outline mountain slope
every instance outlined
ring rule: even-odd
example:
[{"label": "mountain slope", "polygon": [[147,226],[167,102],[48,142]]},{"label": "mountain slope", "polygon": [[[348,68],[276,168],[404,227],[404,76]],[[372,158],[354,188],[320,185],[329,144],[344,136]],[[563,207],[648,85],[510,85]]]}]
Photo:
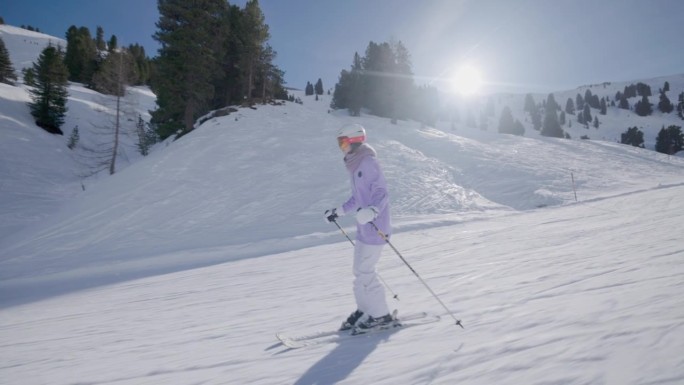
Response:
[{"label": "mountain slope", "polygon": [[[351,292],[350,245],[340,235],[335,243],[99,287],[22,306],[3,309],[0,325],[2,367],[0,373],[9,383],[34,384],[114,383],[119,384],[359,384],[494,384],[604,383],[609,384],[679,384],[684,378],[679,352],[684,341],[684,303],[681,294],[684,273],[681,262],[684,251],[678,229],[684,219],[683,186],[627,194],[598,201],[532,211],[506,217],[396,234],[392,241],[453,312],[464,321],[465,330],[458,327],[396,256],[387,249],[378,268],[401,300],[390,302],[402,312],[425,310],[441,314],[445,319],[437,324],[290,352],[277,343],[273,333],[282,329],[293,333],[334,328],[354,306]],[[177,251],[176,256],[194,259],[225,249]]]},{"label": "mountain slope", "polygon": [[[78,196],[81,191],[97,180],[96,171],[108,168],[104,165],[110,155],[113,141],[113,119],[116,103],[113,97],[100,94],[77,83],[69,83],[68,92],[67,113],[63,127],[64,136],[50,135],[35,125],[28,104],[31,100],[26,86],[20,83],[16,87],[0,83],[0,151],[2,158],[0,165],[0,242],[13,236],[22,229],[38,224],[61,208],[63,204]],[[155,107],[155,97],[146,87],[129,87],[127,94],[122,100],[122,130],[116,170],[121,170],[141,157],[136,148],[137,138],[136,123],[139,116],[149,120],[149,111]],[[0,25],[0,35],[8,48],[12,62],[18,73],[24,68],[29,68],[48,44],[59,45],[64,48],[66,44],[64,40],[47,35],[7,25]],[[69,139],[75,127],[79,128],[80,140],[72,151],[66,147]]]},{"label": "mountain slope", "polygon": [[230,247],[221,257],[174,261],[167,268],[202,265],[329,242],[338,235],[322,223],[321,212],[346,200],[348,182],[334,138],[336,128],[346,121],[359,121],[368,128],[369,142],[377,148],[391,187],[395,227],[401,228],[460,222],[466,218],[500,215],[512,211],[573,202],[573,176],[579,198],[587,200],[684,182],[683,159],[612,143],[522,138],[464,129],[458,135],[432,128],[421,129],[410,123],[395,125],[377,117],[352,118],[325,113],[327,101],[307,101],[305,105],[261,106],[256,110],[243,109],[233,115],[210,119],[183,139],[173,143],[119,173],[88,188],[79,198],[64,205],[61,212],[3,243],[2,278],[6,284],[35,275],[65,273],[75,266],[117,271],[121,276],[138,271],[140,262],[180,250]]}]

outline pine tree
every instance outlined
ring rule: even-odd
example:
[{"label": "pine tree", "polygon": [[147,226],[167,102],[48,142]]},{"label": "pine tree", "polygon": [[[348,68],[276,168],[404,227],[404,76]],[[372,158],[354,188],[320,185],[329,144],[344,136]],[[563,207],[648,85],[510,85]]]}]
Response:
[{"label": "pine tree", "polygon": [[684,119],[684,92],[683,92],[679,94],[677,108],[678,115],[679,115],[681,119]]},{"label": "pine tree", "polygon": [[364,99],[365,93],[365,89],[362,60],[359,54],[355,53],[350,74],[350,82],[348,106],[349,110],[353,116],[360,116],[361,109],[366,103]]},{"label": "pine tree", "polygon": [[588,102],[591,108],[600,109],[600,100],[598,96],[599,95],[594,94],[589,100]]},{"label": "pine tree", "polygon": [[69,149],[73,150],[78,143],[80,139],[80,136],[78,126],[75,126],[69,138],[69,140],[67,146]]},{"label": "pine tree", "polygon": [[33,70],[33,68],[24,68],[23,70],[22,68],[23,82],[24,84],[30,87],[35,87],[35,74]]},{"label": "pine tree", "polygon": [[680,126],[671,125],[666,129],[664,126],[657,135],[655,149],[658,152],[671,155],[675,154],[684,148],[684,134],[683,134]]},{"label": "pine tree", "polygon": [[565,111],[567,114],[574,115],[575,111],[575,107],[574,102],[572,98],[568,98],[566,104]]},{"label": "pine tree", "polygon": [[243,46],[244,52],[241,56],[242,66],[246,82],[244,92],[248,100],[254,97],[252,93],[255,88],[255,80],[260,57],[265,45],[266,41],[270,38],[269,27],[265,22],[265,17],[260,7],[258,0],[247,0],[243,13],[243,19],[241,25],[243,34]]},{"label": "pine tree", "polygon": [[626,96],[623,94],[619,100],[619,106],[617,106],[621,109],[629,110],[630,108],[629,101],[628,101]]},{"label": "pine tree", "polygon": [[[157,24],[158,30],[153,37],[162,45],[155,62],[158,73],[153,83],[153,88],[157,96],[158,109],[152,112],[152,123],[162,140],[176,133],[180,135],[191,131],[194,127],[195,119],[209,111],[215,90],[214,81],[221,71],[220,63],[224,56],[218,49],[224,44],[226,35],[224,31],[228,3],[221,0],[199,0],[191,2],[183,0],[158,0],[160,18]],[[251,46],[245,50],[245,57],[249,56],[248,67],[244,67],[251,75],[250,86],[254,86],[253,79],[257,56]]]},{"label": "pine tree", "polygon": [[585,105],[585,102],[581,95],[578,93],[576,96],[576,109],[579,110]]},{"label": "pine tree", "polygon": [[351,84],[351,76],[350,72],[346,70],[342,70],[339,77],[338,81],[335,85],[332,99],[330,107],[333,109],[342,109],[349,108],[349,104]]},{"label": "pine tree", "polygon": [[637,102],[634,109],[636,114],[640,116],[647,116],[652,114],[652,106],[648,99],[647,95],[643,95],[641,100]]},{"label": "pine tree", "polygon": [[639,82],[636,86],[636,91],[638,96],[647,96],[645,97],[652,96],[652,94],[651,89],[649,85]]},{"label": "pine tree", "polygon": [[523,136],[525,132],[525,129],[521,122],[516,119],[514,125],[514,131],[512,132],[514,135]]},{"label": "pine tree", "polygon": [[8,50],[7,49],[2,38],[0,36],[0,83],[12,85],[17,81],[17,77],[14,69],[12,65]]},{"label": "pine tree", "polygon": [[598,116],[594,116],[593,125],[597,130],[599,127],[600,121],[599,123]]},{"label": "pine tree", "polygon": [[34,82],[35,86],[30,89],[32,102],[29,104],[32,116],[36,119],[36,124],[51,133],[64,135],[60,128],[64,122],[64,118],[67,110],[66,106],[68,94],[67,88],[68,84],[68,71],[63,61],[63,52],[50,44],[41,53],[36,63],[33,64],[33,70],[35,77]]},{"label": "pine tree", "polygon": [[511,110],[507,105],[502,110],[500,117],[498,129],[499,133],[509,134],[521,136],[524,135],[525,130],[521,123],[513,118]]},{"label": "pine tree", "polygon": [[[366,49],[365,56],[361,58],[355,54],[351,72],[344,71],[336,88],[333,104],[339,107],[346,97],[351,101],[358,101],[358,108],[365,107],[377,116],[388,117],[393,121],[407,117],[411,115],[417,120],[424,121],[428,115],[432,116],[431,110],[424,114],[420,109],[426,104],[421,98],[432,98],[431,90],[417,90],[413,83],[411,70],[410,55],[408,51],[400,41],[391,43],[376,43],[371,41]],[[352,114],[358,109],[348,106]],[[427,106],[428,111],[433,106]]]},{"label": "pine tree", "polygon": [[362,58],[356,52],[351,71],[343,70],[336,85],[331,108],[348,108],[351,115],[358,115],[362,107],[367,108],[374,115],[390,118],[392,122],[409,117],[427,124],[432,124],[435,118],[434,105],[430,105],[426,102],[435,98],[434,90],[430,87],[421,89],[414,86],[409,52],[400,41],[389,43],[377,43],[370,41],[366,50],[365,54]]},{"label": "pine tree", "polygon": [[313,85],[309,82],[307,80],[307,83],[305,89],[305,95],[308,96],[313,95],[314,93],[314,89]]},{"label": "pine tree", "polygon": [[591,114],[591,110],[589,105],[587,104],[584,105],[583,114],[583,119],[585,123],[585,124],[589,124],[593,119]]},{"label": "pine tree", "polygon": [[108,52],[114,52],[118,47],[118,40],[116,36],[117,35],[112,35],[107,43],[107,48]]},{"label": "pine tree", "polygon": [[104,40],[104,31],[102,27],[97,25],[96,29],[96,33],[95,44],[97,49],[101,51],[105,51],[106,49],[106,44]]},{"label": "pine tree", "polygon": [[626,98],[630,98],[638,96],[637,95],[637,86],[633,84],[632,84],[628,86],[625,86],[623,93],[623,94]]},{"label": "pine tree", "polygon": [[382,76],[382,74],[391,74],[395,72],[395,56],[389,43],[376,43],[371,41],[367,47],[365,55],[362,60],[364,72],[364,81],[365,85],[364,94],[364,107],[366,107],[375,115],[386,117],[392,116],[394,111],[394,100],[392,94],[394,86],[394,79],[390,76]]},{"label": "pine tree", "polygon": [[499,121],[498,132],[501,133],[512,134],[515,129],[514,125],[515,123],[512,114],[511,109],[506,105],[502,110]]},{"label": "pine tree", "polygon": [[322,80],[319,78],[315,86],[315,91],[316,95],[323,95],[324,91]]},{"label": "pine tree", "polygon": [[589,104],[591,108],[592,107],[597,108],[592,105],[593,95],[589,88],[585,91],[584,100],[585,104]]},{"label": "pine tree", "polygon": [[668,81],[665,81],[663,89],[663,92],[667,92],[670,91],[670,85]]},{"label": "pine tree", "polygon": [[143,85],[148,84],[150,79],[151,73],[151,61],[147,58],[144,47],[136,43],[128,46],[128,51],[133,58],[135,65],[135,73],[137,74],[137,78],[133,80],[133,85]]},{"label": "pine tree", "polygon": [[362,60],[358,53],[355,53],[350,71],[342,70],[339,81],[335,86],[333,96],[331,103],[331,108],[336,109],[348,109],[351,116],[359,116],[361,108],[364,104],[364,85],[362,71]]},{"label": "pine tree", "polygon": [[284,72],[277,67],[273,63],[277,54],[269,44],[265,44],[262,49],[256,67],[255,89],[261,89],[261,94],[260,96],[264,104],[271,98],[282,99],[287,99],[287,92],[282,85],[284,82]]},{"label": "pine tree", "polygon": [[541,135],[551,137],[555,137],[562,138],[564,135],[564,133],[559,122],[557,114],[557,104],[555,101],[553,94],[549,94],[546,102],[546,106],[542,130],[541,131]]},{"label": "pine tree", "polygon": [[658,108],[661,112],[666,113],[670,113],[674,110],[674,106],[666,95],[663,91],[660,95],[660,100],[658,104]]},{"label": "pine tree", "polygon": [[605,98],[601,98],[600,103],[600,114],[602,115],[606,115],[607,113],[607,104]]},{"label": "pine tree", "polygon": [[412,98],[415,88],[412,69],[411,56],[408,50],[401,41],[394,41],[391,46],[394,56],[394,64],[392,72],[393,76],[391,84],[391,89],[392,109],[391,114],[394,119],[404,119],[413,114],[412,109]]},{"label": "pine tree", "polygon": [[621,134],[621,144],[628,144],[637,147],[644,148],[644,136],[643,132],[636,127],[628,128],[626,132]]},{"label": "pine tree", "polygon": [[137,146],[139,151],[143,156],[147,156],[152,145],[154,145],[158,140],[155,133],[143,119],[141,115],[138,115],[138,121],[136,125],[137,132],[138,136],[138,141]]},{"label": "pine tree", "polygon": [[66,35],[67,45],[64,62],[68,70],[70,81],[91,84],[92,77],[96,71],[99,57],[95,43],[91,36],[89,29],[86,27],[77,28],[72,25],[68,30]]}]

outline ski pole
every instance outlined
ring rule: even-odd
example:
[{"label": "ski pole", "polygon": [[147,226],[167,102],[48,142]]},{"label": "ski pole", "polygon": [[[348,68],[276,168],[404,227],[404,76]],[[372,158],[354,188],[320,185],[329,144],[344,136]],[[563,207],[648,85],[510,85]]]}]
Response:
[{"label": "ski pole", "polygon": [[[378,277],[386,288],[388,289],[393,296],[393,298],[399,301],[398,294],[395,294],[386,282],[381,276],[379,273],[376,273]],[[335,219],[333,221],[344,235],[350,242],[354,247],[355,245],[353,241],[338,223]]]},{"label": "ski pole", "polygon": [[460,320],[458,320],[455,316],[442,301],[419,275],[411,266],[401,254],[394,246],[389,240],[385,234],[381,231],[373,221],[370,222],[377,232],[383,239],[392,249],[424,285],[428,290],[437,300],[451,316],[455,320],[457,325],[464,328]]}]

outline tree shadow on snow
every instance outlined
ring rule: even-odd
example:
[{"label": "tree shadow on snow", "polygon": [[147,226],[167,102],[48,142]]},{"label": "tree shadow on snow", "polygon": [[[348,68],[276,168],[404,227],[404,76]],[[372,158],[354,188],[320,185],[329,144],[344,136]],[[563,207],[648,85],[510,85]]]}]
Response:
[{"label": "tree shadow on snow", "polygon": [[376,348],[380,343],[386,341],[391,335],[400,329],[396,329],[381,333],[353,338],[340,341],[337,347],[317,362],[302,375],[295,383],[295,385],[313,385],[334,384],[347,378]]}]

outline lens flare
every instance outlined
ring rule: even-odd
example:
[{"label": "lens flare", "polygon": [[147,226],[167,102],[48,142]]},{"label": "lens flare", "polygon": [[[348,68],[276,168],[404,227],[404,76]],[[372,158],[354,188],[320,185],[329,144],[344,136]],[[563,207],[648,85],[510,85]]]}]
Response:
[{"label": "lens flare", "polygon": [[451,81],[451,86],[454,91],[466,96],[479,93],[482,87],[483,83],[481,71],[473,65],[468,64],[460,67],[453,75]]}]

